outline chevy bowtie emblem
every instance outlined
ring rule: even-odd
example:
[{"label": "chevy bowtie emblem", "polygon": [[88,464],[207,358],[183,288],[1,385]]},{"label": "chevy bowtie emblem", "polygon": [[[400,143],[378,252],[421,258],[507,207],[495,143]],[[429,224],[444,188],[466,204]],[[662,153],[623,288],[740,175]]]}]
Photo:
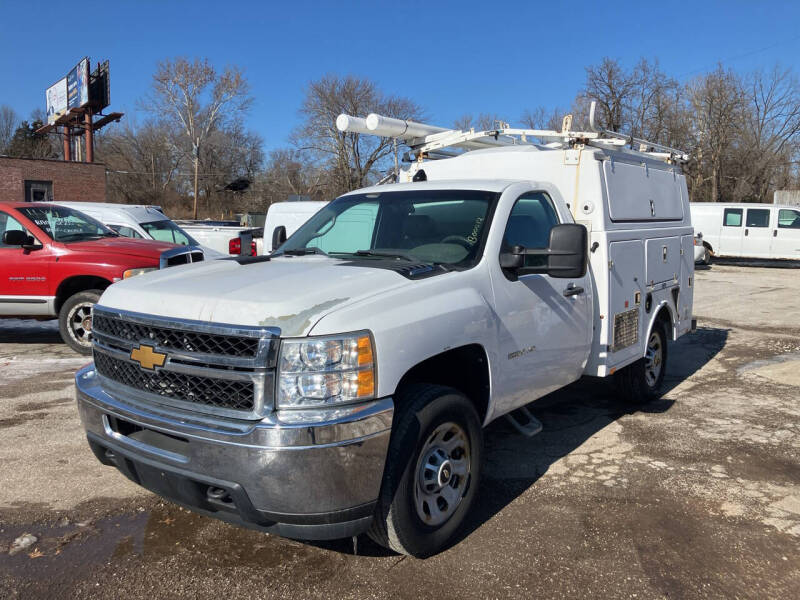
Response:
[{"label": "chevy bowtie emblem", "polygon": [[164,365],[167,355],[155,352],[152,346],[142,344],[137,348],[132,349],[130,355],[130,359],[140,364],[143,369],[152,370],[156,367],[161,367]]}]

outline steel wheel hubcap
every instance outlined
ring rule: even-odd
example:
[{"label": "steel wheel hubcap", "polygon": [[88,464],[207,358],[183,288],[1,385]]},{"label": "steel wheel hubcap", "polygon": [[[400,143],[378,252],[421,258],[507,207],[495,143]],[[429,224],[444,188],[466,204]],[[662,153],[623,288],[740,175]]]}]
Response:
[{"label": "steel wheel hubcap", "polygon": [[92,303],[84,303],[75,306],[71,314],[70,323],[70,331],[75,340],[82,345],[87,346],[90,344],[90,337],[92,325],[91,315]]},{"label": "steel wheel hubcap", "polygon": [[650,387],[654,387],[660,376],[663,365],[663,352],[662,341],[660,337],[657,333],[653,332],[649,339],[645,359],[645,376],[647,383]]},{"label": "steel wheel hubcap", "polygon": [[469,440],[463,428],[452,422],[440,424],[431,434],[420,452],[416,468],[416,481],[414,487],[414,502],[418,517],[428,526],[440,526],[451,517],[462,500],[468,488],[470,469],[470,449]]}]

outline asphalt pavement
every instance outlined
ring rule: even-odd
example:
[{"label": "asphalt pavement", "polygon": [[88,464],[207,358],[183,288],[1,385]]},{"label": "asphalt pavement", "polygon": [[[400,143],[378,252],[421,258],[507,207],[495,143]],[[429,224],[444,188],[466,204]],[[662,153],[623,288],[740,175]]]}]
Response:
[{"label": "asphalt pavement", "polygon": [[[696,273],[695,303],[698,331],[669,346],[669,361],[663,397],[638,408],[621,403],[608,381],[587,379],[535,402],[531,410],[544,424],[544,432],[530,439],[519,435],[501,419],[486,430],[487,464],[475,511],[455,544],[439,555],[423,561],[389,553],[363,537],[327,543],[303,543],[243,529],[184,511],[137,487],[112,468],[99,465],[87,446],[74,403],[71,375],[87,361],[61,344],[55,324],[0,320],[0,598],[415,598],[800,598],[800,278],[795,271],[720,263]],[[37,540],[18,552],[11,546],[26,533]]]}]

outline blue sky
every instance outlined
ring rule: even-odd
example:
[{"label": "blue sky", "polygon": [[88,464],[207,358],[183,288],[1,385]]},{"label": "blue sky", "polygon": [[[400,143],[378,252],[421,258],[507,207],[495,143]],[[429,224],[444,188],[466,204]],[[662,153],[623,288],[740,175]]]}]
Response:
[{"label": "blue sky", "polygon": [[[216,65],[237,64],[245,69],[255,100],[248,126],[263,136],[267,150],[284,145],[291,130],[298,122],[297,112],[307,82],[329,72],[374,78],[385,91],[410,97],[424,107],[432,123],[447,125],[462,114],[486,112],[507,115],[513,124],[525,108],[567,106],[584,81],[584,67],[608,55],[630,66],[642,56],[658,60],[665,71],[683,81],[721,62],[743,71],[780,64],[800,72],[800,2],[729,1],[725,2],[591,2],[415,1],[331,2],[296,0],[289,2],[125,1],[76,3],[0,0],[0,104],[8,104],[26,118],[34,107],[44,108],[45,89],[87,54],[94,62],[111,59],[112,109],[135,118],[138,101],[147,90],[158,60],[179,55],[207,57]],[[80,5],[86,6],[86,19],[77,14]]]}]

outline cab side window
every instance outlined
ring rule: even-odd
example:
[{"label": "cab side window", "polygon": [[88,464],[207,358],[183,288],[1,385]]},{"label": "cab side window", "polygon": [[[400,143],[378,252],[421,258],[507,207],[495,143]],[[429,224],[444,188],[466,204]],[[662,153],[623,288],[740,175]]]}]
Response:
[{"label": "cab side window", "polygon": [[3,243],[2,240],[3,236],[6,231],[24,231],[25,229],[18,221],[9,215],[3,212],[0,212],[0,248],[7,248],[11,247],[19,249],[19,246],[9,246]]},{"label": "cab side window", "polygon": [[738,208],[734,209],[729,208],[724,210],[724,216],[723,225],[727,227],[741,227],[742,223],[743,210]]},{"label": "cab side window", "polygon": [[[521,196],[516,202],[509,217],[504,235],[502,251],[507,252],[514,246],[521,246],[531,249],[548,247],[550,231],[554,225],[558,224],[558,218],[551,200],[544,192],[530,192]],[[545,265],[547,261],[546,256],[525,256],[525,266],[536,267]]]},{"label": "cab side window", "polygon": [[770,213],[770,209],[748,209],[747,212],[746,227],[761,228],[769,227]]},{"label": "cab side window", "polygon": [[788,209],[780,209],[778,217],[778,228],[787,228],[800,229],[800,211]]},{"label": "cab side window", "polygon": [[109,225],[107,226],[122,236],[135,239],[144,239],[138,232],[131,228],[126,226],[120,225]]}]

